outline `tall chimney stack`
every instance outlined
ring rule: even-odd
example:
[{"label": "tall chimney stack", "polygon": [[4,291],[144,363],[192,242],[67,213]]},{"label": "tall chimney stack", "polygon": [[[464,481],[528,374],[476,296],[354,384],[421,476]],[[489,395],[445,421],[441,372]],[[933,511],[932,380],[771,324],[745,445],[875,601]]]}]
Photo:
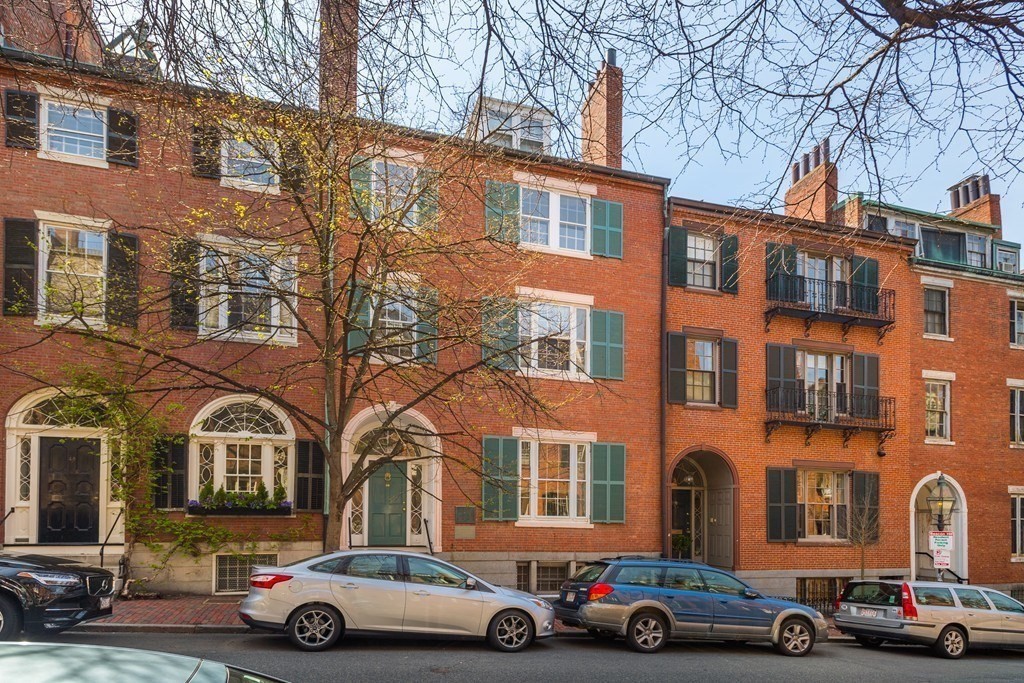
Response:
[{"label": "tall chimney stack", "polygon": [[621,169],[622,163],[623,85],[623,72],[616,64],[616,49],[609,48],[595,79],[591,84],[582,111],[581,149],[584,162]]},{"label": "tall chimney stack", "polygon": [[1001,218],[1000,195],[991,193],[989,175],[972,175],[949,188],[951,204],[950,214],[956,217],[997,226],[1001,226]]},{"label": "tall chimney stack", "polygon": [[831,161],[829,140],[827,138],[791,166],[792,184],[785,194],[785,214],[797,218],[822,222],[833,222],[832,210],[838,199],[838,173],[836,165]]},{"label": "tall chimney stack", "polygon": [[359,0],[320,0],[320,104],[322,109],[331,114],[355,114],[357,101],[358,33]]},{"label": "tall chimney stack", "polygon": [[8,0],[0,3],[0,27],[3,31],[5,45],[24,51],[53,57],[71,63],[85,63],[98,65],[103,63],[103,45],[95,23],[93,0]]}]

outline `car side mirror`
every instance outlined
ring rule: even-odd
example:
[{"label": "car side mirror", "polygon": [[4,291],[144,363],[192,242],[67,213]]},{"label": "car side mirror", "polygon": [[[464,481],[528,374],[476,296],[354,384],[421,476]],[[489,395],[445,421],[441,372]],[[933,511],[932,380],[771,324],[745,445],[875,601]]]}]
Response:
[{"label": "car side mirror", "polygon": [[477,580],[469,576],[464,583],[464,588],[467,590],[476,590],[477,586]]},{"label": "car side mirror", "polygon": [[751,588],[746,588],[743,592],[743,597],[747,599],[757,599],[763,596],[757,591]]}]

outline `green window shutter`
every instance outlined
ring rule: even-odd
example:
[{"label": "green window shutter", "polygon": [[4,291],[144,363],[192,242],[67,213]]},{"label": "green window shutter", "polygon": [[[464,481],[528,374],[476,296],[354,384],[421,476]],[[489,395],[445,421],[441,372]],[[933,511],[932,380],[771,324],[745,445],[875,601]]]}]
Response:
[{"label": "green window shutter", "polygon": [[119,232],[109,232],[108,237],[108,261],[106,295],[106,320],[109,324],[133,327],[137,326],[139,314],[139,238],[134,234]]},{"label": "green window shutter", "polygon": [[864,417],[872,419],[877,419],[879,415],[879,356],[872,354],[862,354],[854,353],[853,357],[852,414],[857,417]]},{"label": "green window shutter", "polygon": [[738,293],[739,257],[738,237],[735,235],[725,235],[720,239],[721,261],[721,283],[720,287],[721,291],[728,293]]},{"label": "green window shutter", "polygon": [[363,282],[358,282],[353,285],[350,313],[351,325],[347,340],[347,349],[351,355],[361,355],[368,342],[372,328],[372,295]]},{"label": "green window shutter", "polygon": [[37,289],[38,233],[36,220],[29,219],[5,218],[3,222],[4,228],[3,300],[2,311],[4,315],[35,315],[37,308]]},{"label": "green window shutter", "polygon": [[485,202],[486,228],[488,236],[505,243],[518,243],[520,234],[520,187],[514,183],[507,183],[491,180],[486,180]]},{"label": "green window shutter", "polygon": [[613,379],[624,379],[624,314],[617,312],[609,311],[591,310],[591,364],[590,374],[592,378]]},{"label": "green window shutter", "polygon": [[769,300],[792,302],[803,300],[803,280],[796,275],[797,251],[795,245],[785,245],[768,242],[766,246],[766,267],[767,291]]},{"label": "green window shutter", "polygon": [[720,406],[728,408],[738,408],[738,340],[725,338],[721,342],[721,356],[720,361],[721,373]]},{"label": "green window shutter", "polygon": [[878,263],[876,259],[857,256],[852,256],[851,261],[852,307],[856,310],[873,313],[878,313]]},{"label": "green window shutter", "polygon": [[686,286],[687,282],[687,229],[677,226],[670,226],[668,237],[668,285],[673,286]]},{"label": "green window shutter", "polygon": [[483,461],[482,465],[483,485],[482,504],[484,521],[510,521],[518,519],[519,501],[518,481],[519,475],[519,452],[520,446],[518,438],[484,436],[483,441]]},{"label": "green window shutter", "polygon": [[430,363],[437,363],[437,328],[439,307],[437,290],[424,287],[418,290],[417,297],[417,323],[416,327],[417,343],[417,360]]},{"label": "green window shutter", "polygon": [[592,491],[591,521],[595,523],[625,523],[625,444],[592,443],[591,460]]},{"label": "green window shutter", "polygon": [[369,221],[373,219],[372,207],[373,203],[372,184],[373,161],[367,157],[355,156],[352,160],[349,173],[351,197],[351,217]]},{"label": "green window shutter", "polygon": [[686,350],[687,338],[683,333],[668,333],[667,367],[667,402],[673,404],[686,404]]},{"label": "green window shutter", "polygon": [[432,229],[437,227],[437,219],[439,196],[439,173],[432,169],[420,169],[417,176],[419,186],[418,211],[418,217],[417,222],[419,226]]},{"label": "green window shutter", "polygon": [[766,498],[767,506],[767,542],[795,542],[799,536],[798,523],[797,486],[796,469],[790,468],[767,468],[767,494]]},{"label": "green window shutter", "polygon": [[616,258],[623,258],[623,204],[616,202],[594,199],[592,203],[591,213],[592,231],[592,254]]},{"label": "green window shutter", "polygon": [[793,412],[803,408],[805,401],[805,396],[797,379],[796,366],[796,346],[767,344],[766,349],[766,371],[767,407],[769,411]]},{"label": "green window shutter", "polygon": [[481,301],[481,346],[484,363],[493,368],[504,370],[513,370],[519,367],[519,330],[518,309],[515,300],[503,297],[489,297]]}]

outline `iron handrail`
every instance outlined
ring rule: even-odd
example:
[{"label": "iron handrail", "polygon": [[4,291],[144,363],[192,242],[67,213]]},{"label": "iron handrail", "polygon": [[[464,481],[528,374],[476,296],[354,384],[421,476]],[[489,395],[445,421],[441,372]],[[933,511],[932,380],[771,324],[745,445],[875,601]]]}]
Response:
[{"label": "iron handrail", "polygon": [[788,273],[775,273],[766,279],[766,292],[768,301],[787,304],[821,313],[833,313],[859,318],[868,318],[886,321],[895,321],[895,290],[866,285],[856,284],[841,280],[829,280],[815,279]]},{"label": "iron handrail", "polygon": [[886,430],[895,429],[895,398],[854,392],[838,391],[825,391],[787,387],[774,387],[766,390],[766,403],[769,421],[797,422],[802,424]]},{"label": "iron handrail", "polygon": [[432,542],[430,531],[430,525],[428,519],[424,518],[423,522],[426,534],[428,546],[428,551],[431,556],[434,552]]},{"label": "iron handrail", "polygon": [[[935,570],[940,577],[943,572],[948,573],[954,577],[959,584],[969,584],[969,580],[960,576],[955,572],[948,568]],[[915,555],[922,555],[928,557],[934,561],[934,557],[930,552],[924,551],[915,551]]]}]

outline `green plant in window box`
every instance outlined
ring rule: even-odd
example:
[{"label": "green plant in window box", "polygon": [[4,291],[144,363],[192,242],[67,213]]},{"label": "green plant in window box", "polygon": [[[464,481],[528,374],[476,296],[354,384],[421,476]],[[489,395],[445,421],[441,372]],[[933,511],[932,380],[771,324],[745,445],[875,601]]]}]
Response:
[{"label": "green plant in window box", "polygon": [[272,499],[265,485],[261,481],[254,492],[237,492],[227,491],[221,486],[214,492],[211,484],[204,485],[198,499],[188,501],[188,513],[196,515],[286,515],[291,513],[292,505],[290,501],[284,500],[282,495],[280,500]]}]

